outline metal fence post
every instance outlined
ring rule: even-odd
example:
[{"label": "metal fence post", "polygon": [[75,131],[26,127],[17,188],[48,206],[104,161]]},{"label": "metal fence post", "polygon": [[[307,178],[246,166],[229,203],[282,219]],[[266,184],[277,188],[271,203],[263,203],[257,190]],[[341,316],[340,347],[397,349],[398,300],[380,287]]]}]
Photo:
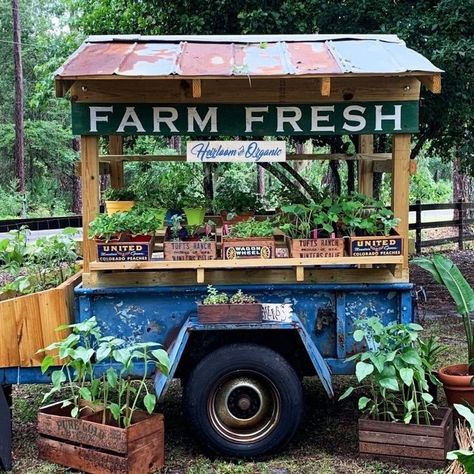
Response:
[{"label": "metal fence post", "polygon": [[12,432],[11,409],[12,402],[11,397],[11,385],[4,385],[0,384],[0,467],[8,471],[12,469]]},{"label": "metal fence post", "polygon": [[463,240],[464,234],[464,210],[463,201],[464,200],[460,199],[457,204],[458,204],[458,218],[459,222],[458,233],[458,244],[459,250],[464,250]]},{"label": "metal fence post", "polygon": [[417,199],[416,204],[415,214],[416,216],[416,225],[415,229],[416,233],[415,246],[415,250],[417,255],[421,254],[422,243],[421,234],[421,201]]}]

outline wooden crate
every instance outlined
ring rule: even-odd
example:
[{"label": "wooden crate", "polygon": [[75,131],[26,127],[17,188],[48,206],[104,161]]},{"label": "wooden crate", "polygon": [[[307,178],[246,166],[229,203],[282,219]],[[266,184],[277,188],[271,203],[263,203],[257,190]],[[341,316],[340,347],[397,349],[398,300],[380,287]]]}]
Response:
[{"label": "wooden crate", "polygon": [[217,252],[216,247],[216,241],[185,241],[181,242],[165,241],[163,245],[164,255],[164,259],[170,261],[193,260],[212,260],[216,259]]},{"label": "wooden crate", "polygon": [[201,303],[197,303],[197,311],[199,323],[231,323],[262,322],[262,305],[258,303],[240,304],[225,304],[205,305]]},{"label": "wooden crate", "polygon": [[37,351],[53,343],[61,340],[68,335],[68,331],[55,331],[58,326],[71,323],[74,315],[74,287],[81,282],[81,273],[77,273],[56,288],[51,289],[24,296],[17,297],[0,302],[0,367],[14,367],[18,366],[25,367],[40,366],[45,353],[38,354]]},{"label": "wooden crate", "polygon": [[344,256],[344,238],[329,238],[307,239],[294,239],[288,238],[288,242],[292,258],[338,258]]},{"label": "wooden crate", "polygon": [[440,408],[433,412],[434,418],[431,425],[421,425],[376,421],[363,417],[359,419],[359,449],[361,457],[372,458],[394,462],[402,462],[437,467],[445,466],[447,452],[451,450],[453,445],[453,423],[452,410],[448,408]]},{"label": "wooden crate", "polygon": [[42,459],[89,473],[114,474],[124,473],[145,474],[157,471],[164,466],[164,423],[162,414],[149,415],[141,411],[135,411],[134,422],[129,428],[120,428],[106,424],[101,424],[102,412],[79,419],[73,418],[67,414],[67,410],[61,409],[60,403],[56,403],[40,410],[38,417],[38,429],[39,435],[38,444],[39,454]]},{"label": "wooden crate", "polygon": [[376,256],[398,256],[403,254],[403,238],[397,233],[394,230],[391,236],[364,236],[360,237],[354,236],[347,238],[347,252],[349,256],[359,257]]},{"label": "wooden crate", "polygon": [[274,258],[275,252],[275,242],[273,238],[248,238],[242,239],[225,237],[223,240],[222,249],[222,258],[230,260],[235,259],[253,259],[257,258],[266,259]]},{"label": "wooden crate", "polygon": [[154,237],[148,235],[145,240],[142,236],[138,236],[128,241],[110,242],[103,242],[99,241],[96,243],[97,247],[97,257],[99,262],[113,262],[136,261],[150,261],[153,252],[154,244]]}]

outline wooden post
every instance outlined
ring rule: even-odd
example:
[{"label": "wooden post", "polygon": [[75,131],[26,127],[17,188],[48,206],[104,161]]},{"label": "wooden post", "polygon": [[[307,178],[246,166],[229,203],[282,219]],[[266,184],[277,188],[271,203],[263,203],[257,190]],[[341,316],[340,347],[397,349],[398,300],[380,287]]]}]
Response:
[{"label": "wooden post", "polygon": [[460,199],[457,204],[458,210],[458,219],[459,223],[458,232],[458,246],[459,250],[464,250],[463,240],[464,236],[464,210],[463,201],[464,200]]},{"label": "wooden post", "polygon": [[421,210],[421,201],[417,199],[416,204],[416,209],[415,213],[416,217],[416,236],[415,245],[416,253],[417,255],[421,254],[421,245],[422,241],[421,236],[421,224],[422,218],[421,220],[422,215]]},{"label": "wooden post", "polygon": [[88,239],[88,227],[90,222],[95,218],[99,211],[99,186],[100,184],[98,151],[98,137],[94,136],[81,136],[81,161],[82,177],[83,229],[83,273],[89,273],[89,268],[90,262],[95,260],[95,243]]},{"label": "wooden post", "polygon": [[[113,160],[110,164],[110,168],[111,186],[114,188],[119,188],[123,187],[124,183],[123,172],[123,161]],[[110,155],[123,155],[123,137],[119,135],[109,135],[108,151]]]},{"label": "wooden post", "polygon": [[401,266],[397,265],[396,276],[408,280],[408,241],[409,219],[409,190],[410,168],[410,152],[411,134],[394,134],[392,140],[392,209],[395,218],[399,218],[398,232],[403,238],[403,252],[404,260]]},{"label": "wooden post", "polygon": [[[361,158],[359,161],[359,171],[358,175],[359,193],[372,197],[373,195],[373,161]],[[359,138],[359,154],[372,154],[374,151],[374,144],[373,135],[361,135]]]}]

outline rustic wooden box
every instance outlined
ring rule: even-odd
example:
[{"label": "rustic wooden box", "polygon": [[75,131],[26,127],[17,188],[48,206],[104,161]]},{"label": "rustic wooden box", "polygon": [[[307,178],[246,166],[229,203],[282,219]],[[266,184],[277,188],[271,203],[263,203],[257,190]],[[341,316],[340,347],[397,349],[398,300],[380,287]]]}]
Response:
[{"label": "rustic wooden box", "polygon": [[163,245],[164,255],[164,259],[172,261],[189,260],[212,260],[216,259],[217,252],[216,247],[216,241],[181,241],[177,242],[169,241],[165,241]]},{"label": "rustic wooden box", "polygon": [[262,322],[262,306],[260,303],[244,304],[225,304],[205,305],[201,303],[197,303],[197,311],[199,323],[231,323]]},{"label": "rustic wooden box", "polygon": [[222,250],[222,255],[223,259],[241,259],[258,258],[265,259],[274,258],[275,252],[275,242],[273,238],[257,238],[259,237],[242,239],[234,238],[226,238],[223,239]]},{"label": "rustic wooden box", "polygon": [[329,238],[307,239],[296,239],[288,238],[288,244],[291,252],[291,256],[295,258],[336,258],[344,256],[344,238]]},{"label": "rustic wooden box", "polygon": [[154,246],[154,236],[147,236],[147,238],[139,237],[138,236],[128,241],[108,242],[97,241],[97,257],[99,262],[112,262],[135,261],[147,261],[151,260]]},{"label": "rustic wooden box", "polygon": [[40,409],[38,417],[38,429],[39,435],[38,444],[39,454],[42,459],[85,472],[107,474],[117,473],[149,474],[162,468],[164,464],[164,426],[163,415],[159,414],[150,416],[144,412],[137,411],[135,421],[129,428],[122,428],[101,424],[102,412],[79,419],[69,417],[66,410],[61,408],[61,404],[57,403]]},{"label": "rustic wooden box", "polygon": [[448,408],[440,408],[433,412],[434,418],[431,425],[421,425],[376,421],[363,417],[359,419],[359,449],[361,457],[372,458],[394,462],[402,462],[437,467],[445,466],[447,452],[451,450],[453,445],[453,423],[452,410]]},{"label": "rustic wooden box", "polygon": [[361,236],[363,237],[351,236],[345,240],[348,242],[347,247],[347,253],[351,256],[357,257],[358,256],[398,256],[403,254],[403,238],[397,233],[394,230],[391,236]]}]

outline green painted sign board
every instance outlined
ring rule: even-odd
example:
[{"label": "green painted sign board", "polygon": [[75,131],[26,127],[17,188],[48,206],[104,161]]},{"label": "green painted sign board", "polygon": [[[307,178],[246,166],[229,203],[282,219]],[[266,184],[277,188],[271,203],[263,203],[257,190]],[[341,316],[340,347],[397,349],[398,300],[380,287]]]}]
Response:
[{"label": "green painted sign board", "polygon": [[213,136],[290,136],[397,133],[414,133],[418,131],[418,101],[380,102],[359,103],[345,102],[329,104],[271,105],[242,105],[230,104],[208,105],[185,104],[175,105],[151,104],[100,104],[72,103],[72,115],[73,133],[79,135],[139,134],[158,135]]}]

